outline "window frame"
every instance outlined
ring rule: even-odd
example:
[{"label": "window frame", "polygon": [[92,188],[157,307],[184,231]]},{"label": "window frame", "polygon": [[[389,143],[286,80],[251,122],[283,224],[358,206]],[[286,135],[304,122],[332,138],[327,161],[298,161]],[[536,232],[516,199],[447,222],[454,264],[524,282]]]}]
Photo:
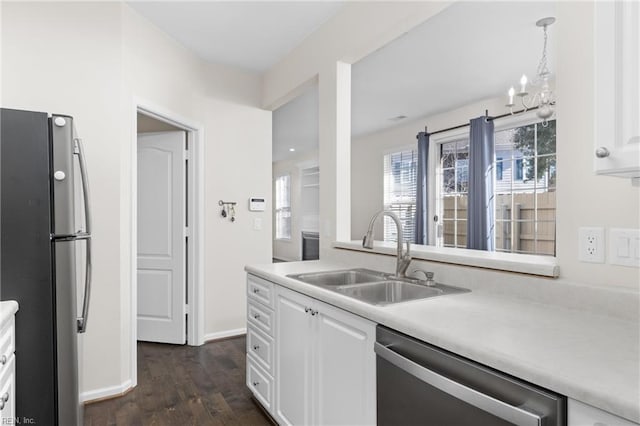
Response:
[{"label": "window frame", "polygon": [[[441,186],[442,188],[440,161],[441,145],[449,142],[456,141],[462,138],[469,137],[469,127],[454,129],[434,135],[430,136],[429,154],[427,174],[428,190],[428,244],[437,247],[442,247],[437,245],[438,233],[437,225],[442,223],[442,221],[434,222],[433,219],[442,209],[442,203],[440,193]],[[537,116],[535,111],[527,111],[527,112],[497,119],[494,120],[494,132],[498,132],[524,126],[531,125],[543,122]],[[555,256],[524,253],[516,253],[526,256],[542,256],[554,258],[557,256],[557,250]],[[494,166],[493,171],[494,182],[497,180],[496,173],[496,169]],[[557,116],[552,118],[557,121]],[[523,169],[523,178],[525,177]]]},{"label": "window frame", "polygon": [[[282,173],[274,178],[273,184],[274,186],[274,201],[273,205],[274,227],[274,240],[278,241],[282,241],[289,242],[292,240],[292,223],[293,223],[292,219],[293,215],[292,208],[292,181],[290,173]],[[288,179],[288,207],[281,208],[277,208],[278,200],[278,180],[285,177],[289,178]],[[284,210],[288,208],[289,214],[288,220],[289,222],[289,237],[278,237],[278,213]]]}]

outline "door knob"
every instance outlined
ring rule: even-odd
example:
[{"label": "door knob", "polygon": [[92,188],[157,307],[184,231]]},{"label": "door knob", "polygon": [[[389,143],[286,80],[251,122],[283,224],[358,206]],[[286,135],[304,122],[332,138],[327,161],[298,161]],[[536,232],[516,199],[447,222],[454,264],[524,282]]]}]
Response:
[{"label": "door knob", "polygon": [[610,155],[610,151],[605,147],[600,147],[596,149],[595,154],[597,158],[605,158],[609,156]]}]

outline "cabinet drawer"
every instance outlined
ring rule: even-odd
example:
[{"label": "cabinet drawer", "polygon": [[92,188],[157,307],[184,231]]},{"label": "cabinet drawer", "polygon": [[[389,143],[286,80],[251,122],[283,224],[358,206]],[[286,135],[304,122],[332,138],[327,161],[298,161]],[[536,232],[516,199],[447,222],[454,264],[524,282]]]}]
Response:
[{"label": "cabinet drawer", "polygon": [[250,324],[247,331],[247,353],[253,355],[262,368],[269,373],[273,375],[274,345],[272,339],[254,326]]},{"label": "cabinet drawer", "polygon": [[15,356],[11,353],[0,375],[0,424],[15,424],[14,414],[15,412]]},{"label": "cabinet drawer", "polygon": [[267,334],[272,337],[274,332],[274,314],[272,310],[261,304],[257,303],[253,300],[249,300],[247,310],[248,320],[250,324],[254,325]]},{"label": "cabinet drawer", "polygon": [[247,275],[247,285],[248,297],[257,301],[273,309],[274,303],[274,287],[273,283],[258,277],[251,275]]},{"label": "cabinet drawer", "polygon": [[247,387],[251,390],[254,395],[268,412],[272,413],[273,391],[273,379],[258,365],[253,356],[250,353],[247,357]]},{"label": "cabinet drawer", "polygon": [[14,331],[15,317],[11,316],[4,325],[0,331],[0,372],[3,372],[7,366],[8,361],[11,356],[15,350],[15,333]]}]

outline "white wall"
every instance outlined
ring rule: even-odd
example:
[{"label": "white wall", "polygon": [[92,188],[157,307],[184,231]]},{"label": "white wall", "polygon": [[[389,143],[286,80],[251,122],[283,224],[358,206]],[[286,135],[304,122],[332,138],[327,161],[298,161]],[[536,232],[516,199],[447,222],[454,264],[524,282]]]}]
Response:
[{"label": "white wall", "polygon": [[[179,115],[201,123],[205,130],[205,332],[212,338],[217,333],[243,328],[246,322],[244,265],[248,263],[269,263],[271,259],[271,113],[258,108],[262,81],[259,75],[203,62],[143,18],[126,5],[123,10],[125,77],[126,89],[124,97],[130,101],[134,96],[168,109]],[[237,202],[235,223],[222,218],[218,204],[219,199]],[[266,212],[248,212],[248,200],[252,196],[267,198]],[[123,176],[131,169],[127,155],[123,154]],[[253,229],[253,218],[261,218],[263,223],[261,232]],[[126,120],[132,118],[127,111]],[[123,214],[129,214],[126,207]]]},{"label": "white wall", "polygon": [[120,324],[122,320],[121,299],[127,287],[121,280],[122,268],[120,260],[121,195],[120,190],[120,146],[122,139],[121,100],[122,67],[120,5],[113,3],[78,3],[73,5],[54,3],[3,3],[2,24],[2,106],[69,114],[75,117],[77,130],[84,140],[92,194],[93,230],[93,284],[90,311],[85,338],[85,369],[83,390],[118,385],[122,382],[123,361],[120,352],[123,342]]},{"label": "white wall", "polygon": [[[2,106],[66,113],[75,116],[78,131],[85,141],[91,183],[94,218],[94,279],[90,317],[85,342],[82,390],[91,398],[125,390],[132,375],[129,362],[131,346],[130,292],[131,284],[131,145],[134,141],[135,96],[191,121],[201,123],[205,130],[205,333],[210,334],[243,328],[245,323],[245,264],[271,262],[271,210],[270,206],[271,176],[271,113],[259,108],[261,84],[260,76],[225,67],[204,63],[122,3],[44,3],[2,3]],[[220,198],[238,202],[236,223],[220,219],[217,203]],[[249,196],[263,196],[269,201],[264,213],[248,213]],[[257,217],[263,218],[263,230],[254,232],[252,220]]]},{"label": "white wall", "polygon": [[[291,231],[291,240],[273,240],[273,257],[281,260],[292,261],[302,259],[302,244],[301,233],[302,229],[301,218],[301,205],[302,199],[301,176],[301,164],[305,168],[311,167],[314,162],[317,166],[318,158],[318,152],[314,150],[301,154],[295,156],[285,160],[274,162],[272,166],[272,174],[274,179],[280,176],[290,174],[291,196],[291,212],[292,216]],[[273,235],[275,235],[275,214],[273,220]],[[275,199],[275,192],[272,198]]]},{"label": "white wall", "polygon": [[449,3],[441,2],[355,2],[345,4],[338,14],[328,21],[268,72],[264,77],[263,104],[273,110],[298,95],[308,82],[317,78],[319,89],[319,151],[320,183],[320,253],[331,251],[331,242],[337,239],[349,239],[351,234],[350,171],[350,64],[370,53],[442,10]]},{"label": "white wall", "polygon": [[626,179],[595,175],[593,171],[594,152],[596,145],[593,123],[597,118],[594,114],[594,81],[593,64],[594,58],[593,3],[568,3],[560,2],[558,6],[557,51],[557,94],[558,98],[557,151],[558,171],[557,184],[557,254],[562,276],[574,281],[606,286],[617,285],[640,288],[640,270],[636,268],[610,265],[582,263],[578,261],[578,227],[589,226],[640,228],[640,187],[633,187],[630,180]]},{"label": "white wall", "polygon": [[[426,125],[431,132],[467,123],[470,119],[483,115],[486,109],[495,116],[509,112],[504,106],[506,100],[502,97],[477,102],[429,117],[419,118],[378,132],[357,136],[352,139],[351,178],[351,238],[355,240],[361,239],[366,232],[371,216],[383,208],[383,156],[391,151],[402,149],[409,146],[413,148],[417,147],[416,133],[424,130]],[[382,239],[383,231],[382,221],[378,221],[375,230],[376,239]]]},{"label": "white wall", "polygon": [[[557,68],[558,168],[557,253],[561,277],[569,281],[608,287],[638,288],[640,281],[640,270],[632,268],[609,265],[578,263],[578,228],[582,226],[624,227],[639,228],[640,188],[631,186],[630,180],[598,176],[593,173],[593,153],[595,145],[592,122],[595,118],[593,112],[593,2],[559,2],[555,35],[557,42]],[[320,122],[320,129],[336,122],[339,109],[334,93],[336,86],[322,84],[324,74],[335,80],[331,72],[339,60],[355,61],[368,49],[380,47],[404,31],[424,21],[445,4],[437,2],[432,10],[414,10],[414,16],[401,20],[396,19],[411,6],[404,4],[386,4],[377,8],[365,2],[348,6],[336,17],[311,36],[266,75],[263,101],[265,105],[277,104],[294,93],[297,85],[316,74],[320,75],[320,115],[328,118]],[[325,132],[320,139],[320,165],[323,171],[324,190],[328,191],[321,199],[321,223],[327,222],[335,228],[321,234],[321,241],[336,236],[337,221],[344,217],[341,206],[334,201],[351,177],[354,190],[365,182],[365,178],[356,173],[345,178],[343,170],[337,170],[335,164],[323,164],[323,158],[330,158],[343,134]],[[348,233],[358,238],[362,231],[362,220],[366,223],[372,209],[355,201],[352,205],[353,231]],[[398,136],[412,141],[420,127],[409,129],[394,129]],[[373,16],[375,29],[362,28],[360,18]],[[326,241],[321,246],[321,256],[330,257],[334,255]],[[380,203],[374,196],[365,201],[369,206]],[[373,143],[382,147],[386,142],[376,136]],[[360,158],[353,158],[351,164],[367,164]],[[449,124],[443,119],[442,127],[458,123],[458,118]],[[481,114],[483,110],[470,113],[467,117]],[[377,15],[385,7],[386,16]],[[358,149],[357,142],[354,147],[353,157]],[[327,177],[332,172],[334,179]],[[442,126],[433,124],[436,129]]]}]

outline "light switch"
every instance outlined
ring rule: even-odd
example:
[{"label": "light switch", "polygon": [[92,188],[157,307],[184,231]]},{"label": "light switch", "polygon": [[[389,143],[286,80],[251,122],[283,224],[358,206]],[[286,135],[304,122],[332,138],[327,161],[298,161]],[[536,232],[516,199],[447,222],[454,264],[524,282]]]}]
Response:
[{"label": "light switch", "polygon": [[612,228],[609,233],[609,260],[611,264],[625,266],[640,268],[640,230],[636,229],[632,229]]},{"label": "light switch", "polygon": [[618,237],[616,244],[617,246],[617,256],[622,258],[626,258],[630,257],[630,249],[629,251],[630,239],[625,236],[621,236],[623,237]]}]

